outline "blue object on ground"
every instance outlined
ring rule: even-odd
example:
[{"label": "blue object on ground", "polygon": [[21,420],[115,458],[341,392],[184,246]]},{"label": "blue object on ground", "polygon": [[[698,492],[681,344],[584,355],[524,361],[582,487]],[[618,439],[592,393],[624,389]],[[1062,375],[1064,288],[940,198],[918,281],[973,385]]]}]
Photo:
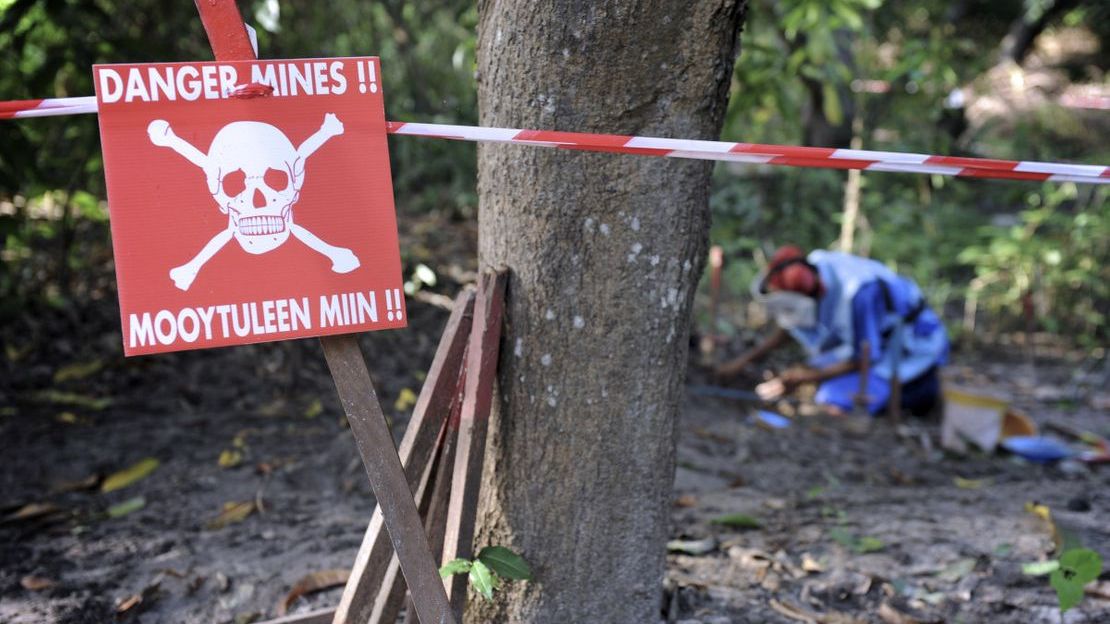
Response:
[{"label": "blue object on ground", "polygon": [[789,427],[792,424],[790,419],[776,413],[764,410],[757,410],[755,416],[756,420],[776,429],[781,429]]},{"label": "blue object on ground", "polygon": [[1038,463],[1047,463],[1067,458],[1078,454],[1068,445],[1059,439],[1043,436],[1013,436],[1002,440],[1000,444],[1005,449],[1030,461]]}]

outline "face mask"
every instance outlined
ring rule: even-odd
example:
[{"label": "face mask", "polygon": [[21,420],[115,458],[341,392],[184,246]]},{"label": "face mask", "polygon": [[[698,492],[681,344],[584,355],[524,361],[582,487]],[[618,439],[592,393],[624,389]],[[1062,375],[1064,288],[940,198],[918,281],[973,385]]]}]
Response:
[{"label": "face mask", "polygon": [[781,291],[768,294],[763,302],[769,315],[773,317],[778,325],[783,329],[806,328],[813,327],[817,320],[817,302],[813,298],[799,293]]}]

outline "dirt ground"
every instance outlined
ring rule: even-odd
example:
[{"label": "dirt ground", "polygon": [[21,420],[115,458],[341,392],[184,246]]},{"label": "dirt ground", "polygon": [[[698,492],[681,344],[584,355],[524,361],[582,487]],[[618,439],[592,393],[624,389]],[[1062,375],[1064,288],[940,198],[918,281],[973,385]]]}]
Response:
[{"label": "dirt ground", "polygon": [[[1043,466],[1005,455],[958,457],[940,451],[938,423],[907,419],[900,427],[878,420],[866,433],[820,418],[801,419],[786,430],[769,430],[751,425],[738,404],[690,396],[684,416],[676,481],[675,538],[712,551],[697,557],[679,552],[669,555],[667,582],[675,621],[723,622],[888,622],[1094,623],[1110,621],[1110,597],[1088,598],[1061,620],[1047,577],[1024,576],[1021,564],[1050,558],[1055,545],[1047,522],[1024,509],[1029,501],[1048,505],[1058,526],[1076,533],[1084,545],[1106,555],[1110,552],[1110,470],[1071,462]],[[1041,424],[1051,421],[1105,434],[1110,433],[1105,404],[1108,368],[1103,360],[1095,371],[1065,360],[1005,363],[998,353],[988,360],[982,355],[957,357],[946,378],[977,389],[1002,394]],[[760,520],[760,528],[739,530],[712,523],[712,519],[739,512]]]},{"label": "dirt ground", "polygon": [[[274,616],[276,605],[297,581],[311,572],[350,567],[374,503],[316,342],[304,341],[124,360],[119,354],[116,309],[102,302],[74,312],[34,311],[2,333],[5,348],[0,385],[0,622],[82,624],[113,622],[244,623]],[[699,554],[670,553],[659,621],[714,624],[729,622],[1061,622],[1047,578],[1023,576],[1020,565],[1052,556],[1052,534],[1043,520],[1023,510],[1028,501],[1044,502],[1089,547],[1110,555],[1110,468],[1091,469],[1079,464],[1035,465],[1004,455],[957,458],[939,451],[937,423],[907,420],[900,428],[880,420],[864,434],[826,420],[799,419],[788,429],[770,431],[752,425],[746,406],[690,393],[681,418],[673,534],[677,547]],[[963,383],[1005,394],[1039,422],[1055,421],[1110,435],[1106,417],[1108,370],[1105,362],[1042,358],[1034,364],[999,354],[958,354],[948,376]],[[408,391],[418,391],[447,312],[412,301],[409,330],[364,335],[363,345],[398,440],[409,408]],[[153,473],[117,491],[101,492],[103,478],[147,458],[159,461]],[[1089,596],[1063,622],[1110,622],[1110,600]],[[336,604],[338,588],[296,599],[291,613]],[[751,515],[760,526],[741,530],[712,522],[735,512]],[[228,504],[250,513],[221,527],[214,523]],[[690,383],[705,383],[694,367]]]}]

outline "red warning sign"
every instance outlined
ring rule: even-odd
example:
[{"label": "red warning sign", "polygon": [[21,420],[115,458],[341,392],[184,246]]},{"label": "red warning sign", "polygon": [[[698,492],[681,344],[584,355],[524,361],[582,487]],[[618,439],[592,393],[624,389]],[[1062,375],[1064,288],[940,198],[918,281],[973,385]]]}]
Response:
[{"label": "red warning sign", "polygon": [[323,59],[127,65],[94,66],[125,354],[134,355],[401,327],[406,324],[397,234],[378,58]]}]

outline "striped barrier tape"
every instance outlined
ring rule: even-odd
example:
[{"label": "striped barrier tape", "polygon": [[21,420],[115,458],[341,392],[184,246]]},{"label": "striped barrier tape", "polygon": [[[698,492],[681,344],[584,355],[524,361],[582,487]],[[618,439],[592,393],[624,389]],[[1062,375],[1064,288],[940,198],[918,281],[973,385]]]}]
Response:
[{"label": "striped barrier tape", "polygon": [[[899,152],[739,143],[731,142],[646,137],[402,122],[387,122],[387,132],[392,134],[467,141],[523,144],[564,149],[802,167],[896,172],[979,178],[1066,182],[1089,184],[1110,184],[1110,166],[942,156]],[[0,102],[0,119],[94,113],[98,110],[95,96]]]},{"label": "striped barrier tape", "polygon": [[1110,184],[1110,167],[1029,161],[1013,161],[863,150],[805,147],[613,135],[396,122],[389,122],[387,131],[393,134],[471,141],[527,144],[567,149],[790,166],[918,173],[968,177]]},{"label": "striped barrier tape", "polygon": [[0,119],[25,118],[90,113],[97,113],[97,103],[95,95],[86,97],[52,98],[30,100],[0,101]]}]

